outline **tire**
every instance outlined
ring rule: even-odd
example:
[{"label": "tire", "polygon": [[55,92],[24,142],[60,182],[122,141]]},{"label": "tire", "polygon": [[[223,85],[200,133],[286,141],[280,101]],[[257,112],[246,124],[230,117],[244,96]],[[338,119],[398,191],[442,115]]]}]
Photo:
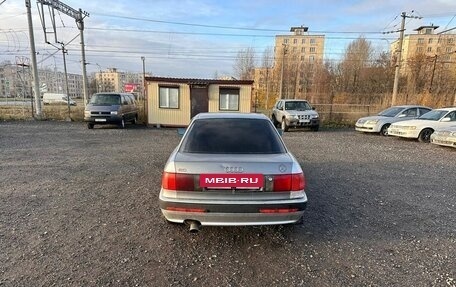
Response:
[{"label": "tire", "polygon": [[430,142],[430,137],[433,132],[434,132],[433,130],[429,128],[424,128],[420,133],[418,137],[419,142],[428,143]]},{"label": "tire", "polygon": [[281,129],[285,132],[287,132],[289,130],[289,126],[287,125],[285,117],[284,119],[283,117],[281,125]]},{"label": "tire", "polygon": [[390,126],[390,124],[386,124],[382,126],[380,131],[380,135],[384,136],[388,136],[388,129]]},{"label": "tire", "polygon": [[94,124],[92,123],[88,123],[87,125],[88,129],[93,129],[94,128]]},{"label": "tire", "polygon": [[132,121],[132,124],[137,124],[138,119],[138,115],[135,115]]},{"label": "tire", "polygon": [[319,131],[319,126],[312,126],[311,128],[311,132],[312,131],[316,132]]},{"label": "tire", "polygon": [[274,126],[277,127],[279,126],[279,123],[276,118],[275,115],[272,115],[272,121]]}]

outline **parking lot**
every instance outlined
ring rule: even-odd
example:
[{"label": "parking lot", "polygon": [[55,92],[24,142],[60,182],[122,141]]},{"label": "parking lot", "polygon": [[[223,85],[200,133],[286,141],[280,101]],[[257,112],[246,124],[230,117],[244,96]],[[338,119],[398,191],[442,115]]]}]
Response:
[{"label": "parking lot", "polygon": [[402,139],[357,133],[350,129],[323,129],[319,132],[295,131],[284,134],[284,141],[301,164],[307,179],[308,207],[301,225],[247,227],[203,227],[198,234],[191,234],[186,226],[166,223],[160,213],[158,199],[162,169],[169,155],[180,139],[175,129],[161,129],[132,126],[122,129],[106,126],[88,130],[83,123],[42,121],[0,122],[0,286],[407,286],[456,286],[456,150]]}]

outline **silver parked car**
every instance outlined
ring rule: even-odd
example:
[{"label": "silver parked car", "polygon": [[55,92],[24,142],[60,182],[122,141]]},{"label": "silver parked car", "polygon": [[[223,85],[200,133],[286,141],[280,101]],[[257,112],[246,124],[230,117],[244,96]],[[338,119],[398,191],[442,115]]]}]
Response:
[{"label": "silver parked car", "polygon": [[456,148],[456,125],[452,126],[435,130],[430,137],[431,144],[432,143],[438,145],[451,147]]},{"label": "silver parked car", "polygon": [[178,223],[189,223],[192,231],[197,231],[200,225],[227,226],[287,224],[299,221],[303,214],[307,201],[304,174],[298,162],[287,149],[278,131],[267,117],[261,114],[223,113],[200,113],[192,120],[181,141],[169,158],[165,166],[162,178],[162,185],[159,197],[160,208],[167,221]]},{"label": "silver parked car", "polygon": [[391,124],[402,121],[417,118],[422,115],[432,110],[431,108],[423,106],[411,105],[405,105],[401,106],[393,106],[381,112],[375,116],[364,117],[359,119],[358,120],[355,125],[355,130],[361,132],[379,133],[384,136],[388,136],[388,129]]},{"label": "silver parked car", "polygon": [[296,99],[284,99],[277,101],[272,110],[272,114],[271,119],[275,126],[280,127],[285,132],[289,130],[289,128],[309,128],[313,131],[318,131],[320,123],[319,114],[315,110],[306,100]]},{"label": "silver parked car", "polygon": [[435,130],[445,128],[452,126],[456,124],[456,107],[449,107],[447,108],[435,109],[421,116],[417,119],[404,121],[402,122],[393,124],[388,130],[388,133],[393,136],[401,137],[406,138],[414,138],[419,140],[420,142],[429,143],[431,136]]}]

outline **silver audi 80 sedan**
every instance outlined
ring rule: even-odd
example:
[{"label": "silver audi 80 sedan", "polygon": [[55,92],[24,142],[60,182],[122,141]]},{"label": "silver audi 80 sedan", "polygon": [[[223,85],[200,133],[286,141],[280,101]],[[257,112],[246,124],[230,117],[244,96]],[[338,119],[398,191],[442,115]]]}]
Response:
[{"label": "silver audi 80 sedan", "polygon": [[160,208],[166,220],[176,223],[188,223],[191,231],[197,231],[200,225],[225,226],[258,225],[288,224],[298,222],[302,216],[307,203],[305,188],[305,178],[299,163],[286,147],[278,131],[267,117],[261,114],[225,113],[202,113],[194,117],[179,144],[171,154],[165,166],[162,178],[162,183],[159,199]]}]

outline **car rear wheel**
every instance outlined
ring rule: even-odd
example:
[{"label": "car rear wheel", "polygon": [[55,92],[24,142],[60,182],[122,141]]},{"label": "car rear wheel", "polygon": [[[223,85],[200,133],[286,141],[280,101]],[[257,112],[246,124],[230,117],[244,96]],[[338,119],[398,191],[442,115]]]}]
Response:
[{"label": "car rear wheel", "polygon": [[123,128],[121,129],[125,128],[125,120],[123,117],[120,123],[120,128]]},{"label": "car rear wheel", "polygon": [[380,132],[381,135],[384,136],[388,136],[388,129],[390,126],[390,124],[386,124],[382,126]]},{"label": "car rear wheel", "polygon": [[285,132],[287,132],[289,130],[289,126],[287,125],[285,117],[284,119],[283,117],[281,125],[281,129]]},{"label": "car rear wheel", "polygon": [[136,124],[138,119],[138,115],[135,115],[132,121],[133,124]]},{"label": "car rear wheel", "polygon": [[88,129],[93,129],[94,128],[94,124],[92,123],[88,123],[87,125]]},{"label": "car rear wheel", "polygon": [[433,130],[429,128],[425,128],[427,129],[423,129],[420,133],[418,139],[420,142],[429,143],[430,141],[430,137],[433,132]]}]

